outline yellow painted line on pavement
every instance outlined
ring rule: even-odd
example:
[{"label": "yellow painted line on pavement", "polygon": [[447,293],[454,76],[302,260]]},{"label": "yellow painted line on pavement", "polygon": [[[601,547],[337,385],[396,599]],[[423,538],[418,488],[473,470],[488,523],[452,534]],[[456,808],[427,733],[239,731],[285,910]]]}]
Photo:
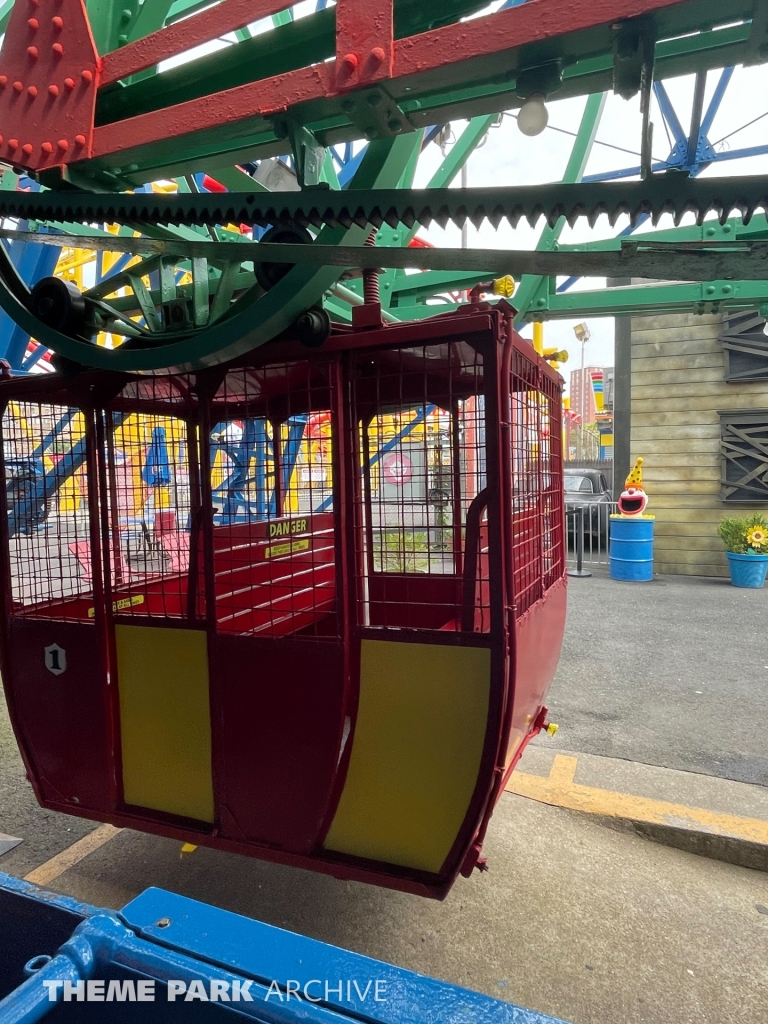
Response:
[{"label": "yellow painted line on pavement", "polygon": [[698,831],[768,845],[768,821],[712,811],[706,809],[576,784],[574,778],[578,762],[576,757],[556,755],[549,777],[536,776],[518,771],[513,772],[505,791],[551,805],[598,815]]},{"label": "yellow painted line on pavement", "polygon": [[109,841],[122,830],[109,824],[103,824],[92,832],[76,842],[26,875],[25,880],[38,885],[47,885]]}]

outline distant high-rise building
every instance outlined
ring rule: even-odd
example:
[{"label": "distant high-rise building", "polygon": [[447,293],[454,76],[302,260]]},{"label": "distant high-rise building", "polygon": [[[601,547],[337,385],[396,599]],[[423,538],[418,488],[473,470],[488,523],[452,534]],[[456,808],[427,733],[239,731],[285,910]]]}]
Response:
[{"label": "distant high-rise building", "polygon": [[582,369],[572,370],[570,374],[570,407],[573,413],[580,416],[582,424],[594,423],[597,412],[592,381],[592,372],[601,371],[602,367],[589,366]]}]

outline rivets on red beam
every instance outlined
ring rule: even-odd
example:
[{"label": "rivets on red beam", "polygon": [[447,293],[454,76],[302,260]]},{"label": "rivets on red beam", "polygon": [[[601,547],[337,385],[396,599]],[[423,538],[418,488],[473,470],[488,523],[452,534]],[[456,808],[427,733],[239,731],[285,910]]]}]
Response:
[{"label": "rivets on red beam", "polygon": [[67,139],[59,139],[57,145],[60,151],[66,152],[69,148],[69,144]]},{"label": "rivets on red beam", "polygon": [[370,55],[372,60],[378,63],[382,63],[386,58],[386,51],[381,47],[377,46],[372,49]]},{"label": "rivets on red beam", "polygon": [[64,48],[62,44],[58,42],[53,44],[52,49],[55,54],[60,57],[64,54]]},{"label": "rivets on red beam", "polygon": [[53,145],[49,142],[44,142],[41,146],[41,150],[47,155],[52,154],[54,149]]},{"label": "rivets on red beam", "polygon": [[0,146],[2,146],[4,140],[2,135],[0,135]]},{"label": "rivets on red beam", "polygon": [[23,90],[23,83],[20,81],[15,81],[13,84],[13,88],[16,93],[21,93]]},{"label": "rivets on red beam", "polygon": [[35,99],[38,93],[37,87],[33,85],[33,86],[28,87],[27,92],[28,96],[32,99]]},{"label": "rivets on red beam", "polygon": [[39,54],[38,48],[34,46],[30,46],[27,50],[28,55],[31,60],[36,60]]},{"label": "rivets on red beam", "polygon": [[28,21],[28,26],[33,32],[38,30],[39,26],[39,21],[35,18],[29,18]]},{"label": "rivets on red beam", "polygon": [[22,146],[22,152],[26,157],[30,157],[32,155],[34,147],[31,143],[27,143]]},{"label": "rivets on red beam", "polygon": [[79,134],[75,136],[75,142],[77,146],[81,147],[85,145],[86,140],[85,135]]},{"label": "rivets on red beam", "polygon": [[64,24],[63,18],[59,16],[55,16],[52,20],[52,24],[57,31],[62,31]]},{"label": "rivets on red beam", "polygon": [[8,79],[6,75],[0,75],[0,88],[4,88],[7,84]]},{"label": "rivets on red beam", "polygon": [[69,91],[73,90],[75,86],[75,82],[73,78],[67,77],[64,81],[64,85]]},{"label": "rivets on red beam", "polygon": [[81,72],[81,77],[83,82],[87,84],[91,83],[93,79],[93,74],[90,70],[86,69]]},{"label": "rivets on red beam", "polygon": [[357,55],[353,53],[348,53],[341,58],[341,68],[342,72],[348,75],[353,73],[357,68],[359,64],[359,59]]},{"label": "rivets on red beam", "polygon": [[60,91],[58,86],[54,84],[50,84],[48,88],[48,92],[51,97],[58,97]]},{"label": "rivets on red beam", "polygon": [[15,151],[19,146],[18,140],[12,138],[8,140],[8,146],[11,151]]}]

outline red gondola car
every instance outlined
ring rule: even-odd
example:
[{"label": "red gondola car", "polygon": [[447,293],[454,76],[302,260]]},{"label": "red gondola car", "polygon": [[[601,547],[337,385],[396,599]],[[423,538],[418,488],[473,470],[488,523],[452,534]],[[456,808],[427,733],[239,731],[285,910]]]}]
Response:
[{"label": "red gondola car", "polygon": [[[559,656],[565,617],[561,379],[513,329],[510,307],[472,306],[422,323],[335,334],[317,351],[287,341],[265,346],[238,363],[189,374],[146,376],[87,371],[74,376],[6,379],[0,384],[6,501],[0,526],[3,585],[2,672],[14,729],[39,802],[47,808],[439,898],[478,862],[491,811],[525,743],[545,722],[544,700]],[[13,454],[42,458],[44,469],[34,494],[15,492],[9,470]],[[42,521],[28,513],[42,497],[50,510]]]}]

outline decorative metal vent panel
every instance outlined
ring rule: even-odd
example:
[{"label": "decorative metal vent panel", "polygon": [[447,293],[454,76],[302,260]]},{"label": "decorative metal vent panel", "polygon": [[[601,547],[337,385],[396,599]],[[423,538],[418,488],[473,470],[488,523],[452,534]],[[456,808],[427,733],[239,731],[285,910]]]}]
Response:
[{"label": "decorative metal vent panel", "polygon": [[724,317],[721,339],[725,354],[725,380],[731,382],[768,380],[768,337],[763,333],[766,322],[764,318],[754,311],[743,311]]},{"label": "decorative metal vent panel", "polygon": [[768,503],[768,408],[749,412],[721,412],[721,499],[728,502]]}]

